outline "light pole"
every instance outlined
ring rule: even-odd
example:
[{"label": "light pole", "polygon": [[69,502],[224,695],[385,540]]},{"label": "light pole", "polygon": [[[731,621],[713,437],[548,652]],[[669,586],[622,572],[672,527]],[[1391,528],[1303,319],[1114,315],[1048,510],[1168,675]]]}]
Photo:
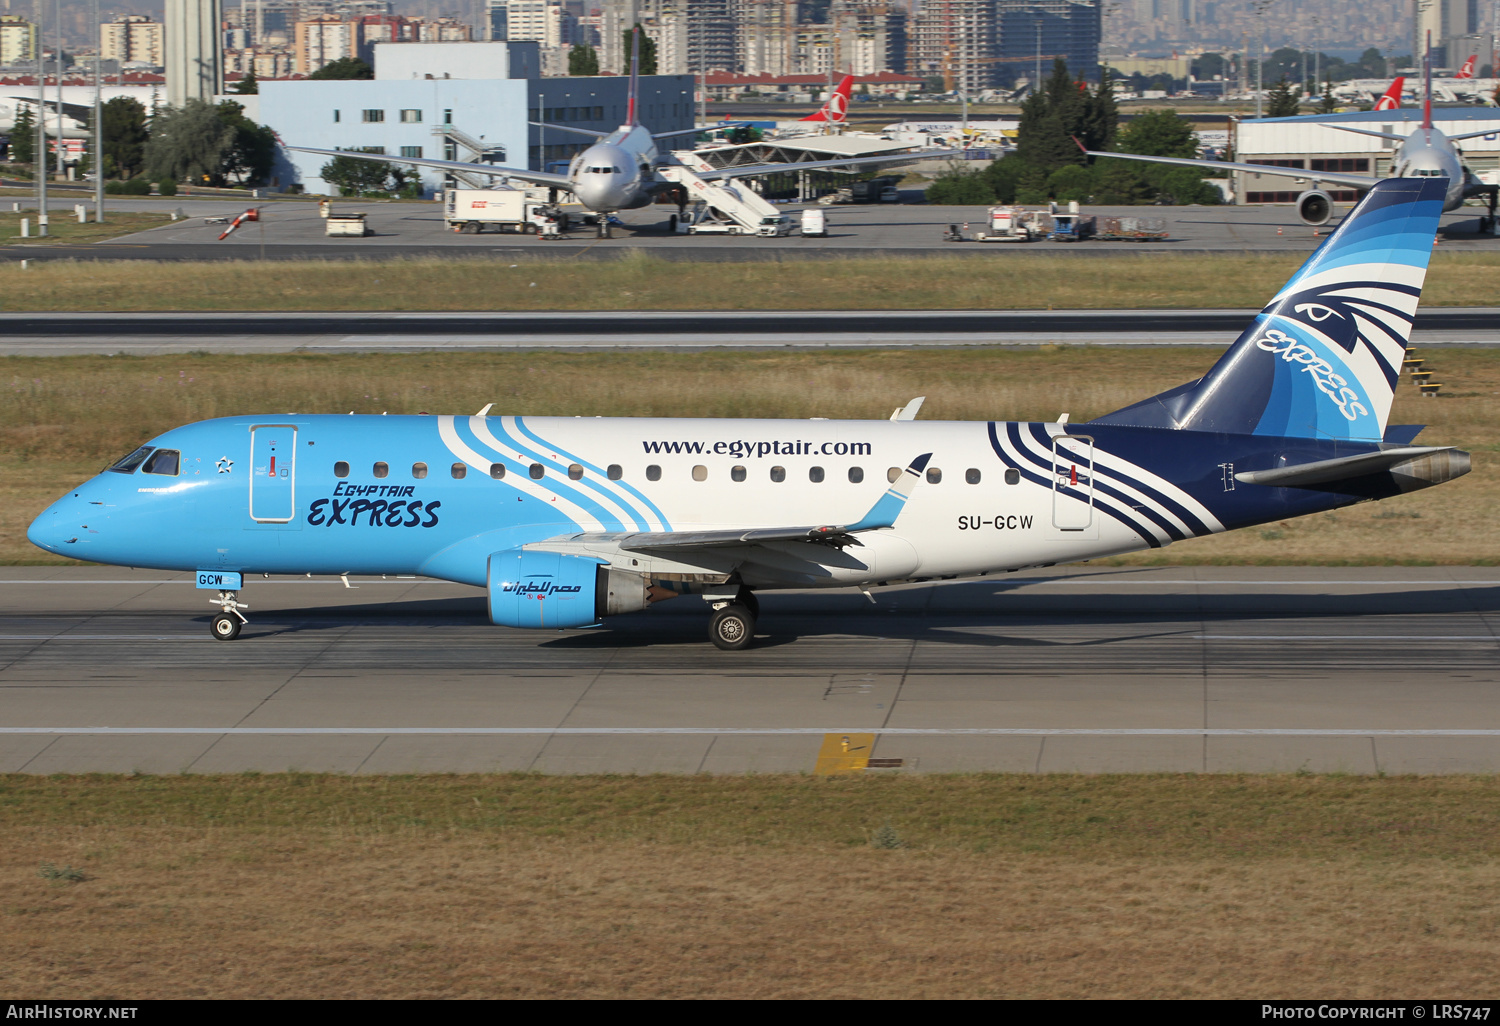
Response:
[{"label": "light pole", "polygon": [[48,155],[46,147],[45,84],[45,66],[43,51],[44,0],[34,0],[35,30],[33,34],[37,73],[37,106],[35,151],[33,163],[37,185],[38,221],[38,234],[42,237],[48,236],[48,223],[46,178],[48,171]]},{"label": "light pole", "polygon": [[1257,20],[1259,32],[1259,41],[1256,65],[1256,119],[1263,117],[1263,82],[1265,51],[1265,36],[1264,15],[1275,0],[1257,0],[1254,9]]},{"label": "light pole", "polygon": [[100,21],[99,0],[92,0],[92,20],[96,37],[98,41],[94,66],[94,149],[93,169],[95,180],[95,223],[104,223],[103,142],[102,113],[102,28]]}]

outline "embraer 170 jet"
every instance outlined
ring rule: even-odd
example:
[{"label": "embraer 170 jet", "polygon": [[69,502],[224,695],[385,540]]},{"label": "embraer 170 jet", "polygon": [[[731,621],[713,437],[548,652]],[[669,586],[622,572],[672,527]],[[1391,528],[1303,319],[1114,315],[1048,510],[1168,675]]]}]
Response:
[{"label": "embraer 170 jet", "polygon": [[1088,422],[917,422],[911,405],[889,421],[537,418],[517,414],[460,416],[270,415],[220,418],[177,428],[151,440],[53,504],[30,525],[27,538],[50,553],[98,563],[195,572],[198,587],[216,592],[212,636],[233,640],[247,621],[238,597],[246,574],[412,574],[486,588],[491,622],[513,628],[581,628],[676,596],[698,595],[711,606],[710,638],[721,649],[744,648],[755,636],[758,591],[848,587],[977,577],[1112,555],[1390,497],[1467,474],[1470,455],[1450,447],[1412,445],[1420,427],[1386,424],[1445,197],[1442,179],[1400,178],[1377,183],[1202,378]]},{"label": "embraer 170 jet", "polygon": [[[1431,46],[1424,71],[1425,95],[1421,124],[1407,135],[1369,130],[1324,121],[1317,124],[1331,129],[1395,141],[1401,144],[1393,162],[1391,177],[1445,179],[1444,213],[1459,209],[1467,198],[1481,195],[1488,197],[1488,214],[1480,219],[1480,233],[1496,231],[1496,210],[1500,187],[1483,183],[1463,165],[1461,153],[1454,144],[1462,140],[1495,134],[1491,129],[1450,136],[1435,127],[1432,120]],[[1300,193],[1294,204],[1302,222],[1314,226],[1327,224],[1333,216],[1333,199],[1318,186],[1323,184],[1365,192],[1386,179],[1365,175],[1283,168],[1270,165],[1142,155],[1116,152],[1083,150],[1088,156],[1117,158],[1167,164],[1275,175],[1311,183],[1315,187]],[[1399,88],[1391,89],[1399,98]]]},{"label": "embraer 170 jet", "polygon": [[[522,180],[572,194],[584,208],[598,215],[599,235],[610,236],[610,216],[619,211],[644,207],[654,202],[661,193],[677,194],[680,206],[687,198],[681,185],[661,175],[657,169],[664,163],[676,163],[657,152],[656,141],[668,137],[701,134],[717,125],[654,134],[639,123],[637,106],[639,32],[634,37],[626,123],[608,134],[570,126],[531,122],[542,127],[589,136],[599,140],[573,158],[566,175],[487,164],[371,154],[355,151],[289,147],[300,152],[383,161]],[[886,165],[954,155],[954,150],[931,150],[918,153],[747,165],[720,169],[692,168],[693,175],[702,180],[739,179],[792,171]]]}]

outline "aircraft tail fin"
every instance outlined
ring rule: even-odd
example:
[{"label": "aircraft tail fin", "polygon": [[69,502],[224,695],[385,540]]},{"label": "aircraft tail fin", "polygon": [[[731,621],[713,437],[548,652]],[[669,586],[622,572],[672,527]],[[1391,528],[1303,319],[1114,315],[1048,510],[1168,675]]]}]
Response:
[{"label": "aircraft tail fin", "polygon": [[634,126],[639,124],[637,98],[638,100],[639,72],[640,40],[641,27],[637,23],[632,32],[632,50],[630,62],[627,111],[627,125]]},{"label": "aircraft tail fin", "polygon": [[1389,88],[1374,105],[1374,110],[1378,111],[1399,109],[1401,105],[1402,92],[1404,88],[1405,76],[1397,76]]},{"label": "aircraft tail fin", "polygon": [[1431,31],[1429,29],[1426,35],[1426,52],[1424,58],[1424,92],[1422,129],[1433,129],[1432,112],[1432,60]]},{"label": "aircraft tail fin", "polygon": [[1291,278],[1203,379],[1099,418],[1096,423],[1244,434],[1378,443],[1382,441],[1446,194],[1446,178],[1389,178],[1378,183]]},{"label": "aircraft tail fin", "polygon": [[1455,73],[1454,77],[1458,79],[1471,79],[1475,77],[1475,71],[1478,54],[1474,54],[1467,59],[1459,71]]},{"label": "aircraft tail fin", "polygon": [[851,100],[852,89],[855,79],[854,74],[845,75],[822,108],[813,114],[799,120],[807,122],[844,123]]}]

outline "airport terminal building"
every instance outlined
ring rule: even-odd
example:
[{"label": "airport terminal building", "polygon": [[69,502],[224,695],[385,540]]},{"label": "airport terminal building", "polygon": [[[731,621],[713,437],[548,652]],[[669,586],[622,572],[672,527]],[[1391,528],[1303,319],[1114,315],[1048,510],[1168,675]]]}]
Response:
[{"label": "airport terminal building", "polygon": [[[284,145],[275,175],[279,188],[299,185],[310,194],[336,195],[339,190],[319,176],[329,158],[286,149],[293,146],[366,151],[399,156],[502,164],[536,170],[571,157],[595,141],[588,136],[528,124],[537,120],[608,133],[627,118],[628,78],[615,76],[540,78],[537,43],[527,42],[377,44],[375,80],[269,81],[260,84],[257,119],[273,128]],[[640,79],[640,120],[654,132],[693,127],[693,76],[656,75]],[[422,181],[426,196],[444,187],[445,173],[423,168]],[[474,175],[465,185],[487,187],[494,179]]]},{"label": "airport terminal building", "polygon": [[[1394,110],[1245,120],[1232,124],[1231,137],[1235,161],[1282,168],[1388,176],[1401,143],[1393,140],[1360,135],[1329,128],[1328,121],[1372,131],[1407,135],[1421,124],[1421,108],[1406,108]],[[1457,143],[1470,170],[1487,183],[1500,183],[1500,109],[1489,107],[1434,108],[1434,126],[1452,136],[1490,129],[1491,134]],[[1311,187],[1307,180],[1269,172],[1265,174],[1236,173],[1231,177],[1234,200],[1241,204],[1293,203],[1299,194]],[[1354,202],[1358,197],[1353,190],[1328,189],[1335,201]]]}]

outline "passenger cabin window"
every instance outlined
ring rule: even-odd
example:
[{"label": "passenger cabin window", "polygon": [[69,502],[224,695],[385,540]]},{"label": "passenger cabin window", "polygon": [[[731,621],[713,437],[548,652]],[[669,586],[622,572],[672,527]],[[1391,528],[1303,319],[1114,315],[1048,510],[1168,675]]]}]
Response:
[{"label": "passenger cabin window", "polygon": [[695,465],[692,469],[691,476],[694,481],[701,482],[707,480],[708,472],[706,466],[700,465]]},{"label": "passenger cabin window", "polygon": [[489,474],[492,479],[500,480],[505,477],[506,469],[504,465],[499,463],[491,463],[489,470]]},{"label": "passenger cabin window", "polygon": [[747,473],[745,466],[738,465],[731,468],[730,476],[732,481],[737,482],[742,482],[746,480]]},{"label": "passenger cabin window", "polygon": [[646,476],[647,480],[652,482],[659,481],[661,477],[661,469],[659,465],[649,465],[646,469]]},{"label": "passenger cabin window", "polygon": [[133,473],[153,450],[152,446],[143,446],[124,457],[108,468],[112,471],[127,474]]},{"label": "passenger cabin window", "polygon": [[413,463],[412,470],[412,477],[415,479],[426,479],[428,472],[428,468],[426,464],[421,462]]},{"label": "passenger cabin window", "polygon": [[773,466],[770,470],[770,480],[777,483],[784,482],[786,477],[786,471],[784,467],[778,466]]},{"label": "passenger cabin window", "polygon": [[979,484],[981,480],[981,471],[976,468],[969,468],[965,473],[965,479],[968,484],[973,485]]},{"label": "passenger cabin window", "polygon": [[528,473],[531,479],[536,480],[542,480],[545,474],[545,469],[541,463],[534,463],[530,465]]},{"label": "passenger cabin window", "polygon": [[373,476],[378,479],[382,479],[387,477],[389,473],[389,468],[387,462],[376,462],[373,466]]},{"label": "passenger cabin window", "polygon": [[813,483],[822,483],[825,478],[824,468],[816,466],[809,468],[809,480]]},{"label": "passenger cabin window", "polygon": [[888,482],[895,483],[900,477],[902,472],[902,468],[896,467],[892,467],[888,469],[887,476]]},{"label": "passenger cabin window", "polygon": [[942,473],[939,468],[929,467],[926,472],[926,479],[929,483],[936,484],[940,483],[942,479]]},{"label": "passenger cabin window", "polygon": [[848,479],[850,483],[858,484],[862,483],[864,475],[862,467],[850,467],[848,471]]},{"label": "passenger cabin window", "polygon": [[458,462],[451,465],[451,477],[454,479],[464,479],[466,476],[467,467],[465,463]]},{"label": "passenger cabin window", "polygon": [[584,468],[580,465],[575,463],[568,466],[568,476],[570,480],[581,480],[584,475]]},{"label": "passenger cabin window", "polygon": [[180,454],[179,450],[158,449],[147,459],[143,467],[143,473],[173,476],[177,476],[179,472]]},{"label": "passenger cabin window", "polygon": [[1004,474],[1004,480],[1007,485],[1017,485],[1020,481],[1020,471],[1016,468],[1007,468]]},{"label": "passenger cabin window", "polygon": [[334,473],[336,478],[343,479],[348,477],[350,472],[350,464],[346,461],[337,461],[334,465]]},{"label": "passenger cabin window", "polygon": [[620,480],[623,475],[622,466],[615,464],[610,464],[607,469],[607,479],[613,481]]}]

